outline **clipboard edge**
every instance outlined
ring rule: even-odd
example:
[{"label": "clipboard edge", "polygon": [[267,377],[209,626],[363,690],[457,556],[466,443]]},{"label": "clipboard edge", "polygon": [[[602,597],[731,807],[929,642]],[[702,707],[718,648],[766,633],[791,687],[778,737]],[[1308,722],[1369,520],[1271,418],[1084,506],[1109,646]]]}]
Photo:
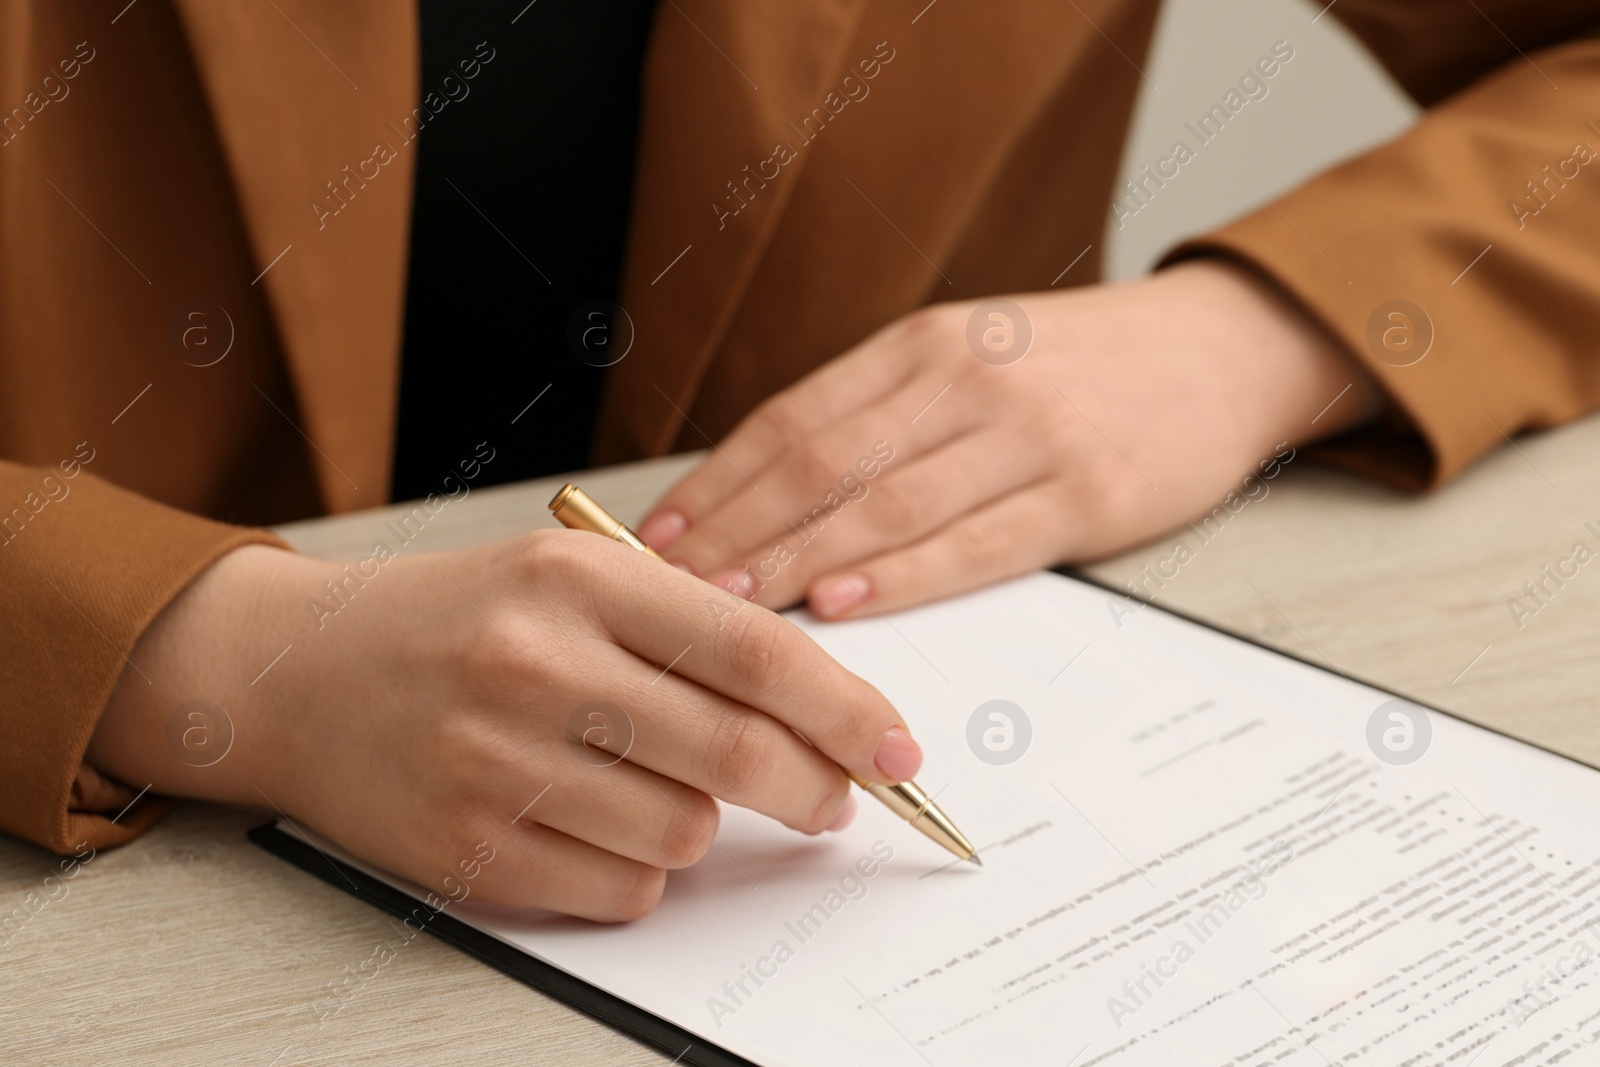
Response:
[{"label": "clipboard edge", "polygon": [[[441,910],[427,924],[425,930],[447,944],[514,979],[609,1026],[613,1030],[678,1059],[672,1062],[702,1067],[761,1067],[628,1001],[495,938]],[[419,900],[351,866],[324,855],[304,841],[278,828],[271,820],[246,832],[250,841],[267,852],[352,897],[400,919],[408,918],[416,907],[427,907]]]}]

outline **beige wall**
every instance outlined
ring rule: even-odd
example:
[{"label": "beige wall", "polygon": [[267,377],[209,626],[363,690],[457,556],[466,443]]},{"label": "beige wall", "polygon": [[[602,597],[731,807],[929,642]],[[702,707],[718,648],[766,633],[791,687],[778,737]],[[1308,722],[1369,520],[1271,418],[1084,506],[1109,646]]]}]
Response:
[{"label": "beige wall", "polygon": [[[1301,0],[1167,0],[1149,61],[1142,66],[1147,78],[1120,173],[1123,180],[1134,178],[1141,166],[1170,155],[1175,140],[1186,140],[1196,155],[1122,227],[1108,209],[1108,275],[1114,279],[1139,275],[1177,240],[1262,205],[1250,182],[1271,198],[1335,162],[1395,135],[1414,120],[1416,109],[1332,16]],[[1279,40],[1292,46],[1295,56],[1265,83],[1266,95],[1245,105],[1216,138],[1203,145],[1183,126],[1211,108]]]}]

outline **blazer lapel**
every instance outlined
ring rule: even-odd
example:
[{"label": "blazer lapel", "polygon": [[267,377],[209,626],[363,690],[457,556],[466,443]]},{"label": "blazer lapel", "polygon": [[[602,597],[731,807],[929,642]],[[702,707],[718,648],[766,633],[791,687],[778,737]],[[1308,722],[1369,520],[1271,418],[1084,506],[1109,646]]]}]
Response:
[{"label": "blazer lapel", "polygon": [[723,337],[809,158],[793,126],[818,105],[854,57],[847,53],[867,0],[811,0],[807,3],[712,0],[668,0],[660,6],[646,64],[629,243],[620,302],[634,321],[635,347],[608,377],[596,447],[599,463],[664,452],[677,436],[701,377]]},{"label": "blazer lapel", "polygon": [[288,414],[311,443],[311,459],[324,502],[334,512],[387,500],[398,372],[414,152],[405,123],[418,96],[418,47],[415,8],[411,0],[341,0],[337,5],[298,0],[243,4],[174,0],[233,183],[264,296],[275,320],[298,407]]}]

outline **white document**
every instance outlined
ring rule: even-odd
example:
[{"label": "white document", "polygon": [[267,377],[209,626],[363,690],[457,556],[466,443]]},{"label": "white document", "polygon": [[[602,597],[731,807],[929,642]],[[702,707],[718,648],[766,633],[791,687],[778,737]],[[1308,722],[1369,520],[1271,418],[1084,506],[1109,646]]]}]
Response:
[{"label": "white document", "polygon": [[808,1065],[1231,1065],[1600,1063],[1600,1010],[1591,963],[1600,952],[1600,773],[1326,672],[1149,608],[1129,616],[1124,598],[1054,574],[1037,574],[972,596],[884,618],[836,625],[794,619],[899,707],[928,754],[920,782],[981,850],[982,870],[953,858],[868,799],[848,831],[808,839],[740,809],[726,808],[715,848],[696,868],[672,874],[660,910],[641,922],[615,927],[463,903],[446,908],[455,917],[765,1067]]}]

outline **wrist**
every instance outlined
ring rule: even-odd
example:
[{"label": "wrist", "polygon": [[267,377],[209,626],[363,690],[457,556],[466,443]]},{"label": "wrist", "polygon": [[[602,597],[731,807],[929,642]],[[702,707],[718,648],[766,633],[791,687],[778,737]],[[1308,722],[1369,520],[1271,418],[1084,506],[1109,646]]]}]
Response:
[{"label": "wrist", "polygon": [[153,792],[230,803],[262,805],[261,788],[271,795],[291,759],[288,732],[281,710],[305,702],[297,695],[305,665],[289,663],[296,631],[304,629],[294,618],[295,591],[315,588],[326,565],[269,546],[251,545],[234,550],[213,563],[164,608],[137,641],[129,658],[139,669],[125,668],[89,742],[86,758],[94,768],[140,789],[148,784]]},{"label": "wrist", "polygon": [[1388,402],[1382,388],[1353,352],[1276,281],[1245,263],[1221,257],[1188,259],[1155,275],[1182,290],[1193,314],[1213,328],[1249,367],[1255,381],[1257,402],[1269,416],[1272,438],[1299,445],[1358,428],[1380,416]]}]

